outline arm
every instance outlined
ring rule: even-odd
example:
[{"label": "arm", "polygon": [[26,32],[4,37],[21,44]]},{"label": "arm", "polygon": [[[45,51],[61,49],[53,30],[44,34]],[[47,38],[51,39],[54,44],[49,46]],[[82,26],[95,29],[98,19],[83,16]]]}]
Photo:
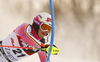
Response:
[{"label": "arm", "polygon": [[[45,62],[47,58],[47,55],[49,51],[50,45],[46,45],[46,46],[41,48],[44,48],[39,52],[38,53],[39,57],[41,62]],[[53,45],[51,54],[53,55],[57,55],[58,54],[60,50],[54,45]],[[45,48],[47,49],[44,49]]]},{"label": "arm", "polygon": [[38,53],[39,57],[41,62],[45,62],[47,57],[46,54],[46,52],[45,51],[41,51],[39,52]]}]

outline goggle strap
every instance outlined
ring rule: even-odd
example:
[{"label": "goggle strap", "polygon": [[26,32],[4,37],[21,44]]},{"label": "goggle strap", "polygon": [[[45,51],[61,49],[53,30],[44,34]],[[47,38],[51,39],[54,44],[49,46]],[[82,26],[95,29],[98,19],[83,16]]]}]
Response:
[{"label": "goggle strap", "polygon": [[40,22],[34,18],[33,22],[34,22],[38,25],[40,26],[41,24],[41,22]]}]

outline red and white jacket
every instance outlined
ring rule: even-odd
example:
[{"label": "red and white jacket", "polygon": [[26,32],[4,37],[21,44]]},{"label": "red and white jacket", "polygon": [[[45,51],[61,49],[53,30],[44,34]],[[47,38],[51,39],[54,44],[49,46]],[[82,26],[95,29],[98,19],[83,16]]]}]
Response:
[{"label": "red and white jacket", "polygon": [[[12,46],[25,47],[34,47],[41,48],[41,45],[43,47],[46,45],[41,42],[40,43],[40,39],[36,33],[37,32],[33,29],[35,28],[32,28],[30,24],[25,23],[23,24],[18,27],[10,34],[9,35],[9,36],[4,39],[2,43],[2,45]],[[10,61],[15,62],[16,62],[25,57],[27,57],[35,53],[38,53],[39,57],[41,62],[45,62],[46,60],[46,52],[42,51],[34,51],[34,49],[31,53],[30,50],[26,49],[16,48],[3,47],[3,49],[6,55]]]}]

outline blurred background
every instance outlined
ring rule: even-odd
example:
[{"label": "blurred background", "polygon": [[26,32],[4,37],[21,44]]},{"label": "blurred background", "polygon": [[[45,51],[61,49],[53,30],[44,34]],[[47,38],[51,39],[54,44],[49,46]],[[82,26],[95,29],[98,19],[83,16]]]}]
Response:
[{"label": "blurred background", "polygon": [[[54,44],[60,49],[60,53],[57,56],[51,55],[51,62],[100,62],[100,37],[99,39],[100,35],[100,0],[53,0],[54,5],[55,21],[55,33]],[[23,23],[27,23],[31,24],[33,19],[37,13],[44,12],[50,13],[50,7],[49,0],[0,0],[0,40],[2,40],[8,36],[15,28]],[[18,62],[40,62],[37,54],[35,54],[27,58],[23,59],[20,61]]]}]

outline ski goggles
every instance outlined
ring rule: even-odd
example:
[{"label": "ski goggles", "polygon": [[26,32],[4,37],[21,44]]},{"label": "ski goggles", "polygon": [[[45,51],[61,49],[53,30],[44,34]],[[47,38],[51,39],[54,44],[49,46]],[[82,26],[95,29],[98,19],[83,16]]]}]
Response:
[{"label": "ski goggles", "polygon": [[41,30],[44,31],[48,31],[49,34],[51,31],[51,26],[48,25],[44,23],[39,21],[35,18],[34,18],[33,22],[34,22],[38,25],[39,25]]},{"label": "ski goggles", "polygon": [[51,26],[47,25],[48,24],[41,23],[40,28],[42,31],[48,31],[49,34],[51,31]]}]

